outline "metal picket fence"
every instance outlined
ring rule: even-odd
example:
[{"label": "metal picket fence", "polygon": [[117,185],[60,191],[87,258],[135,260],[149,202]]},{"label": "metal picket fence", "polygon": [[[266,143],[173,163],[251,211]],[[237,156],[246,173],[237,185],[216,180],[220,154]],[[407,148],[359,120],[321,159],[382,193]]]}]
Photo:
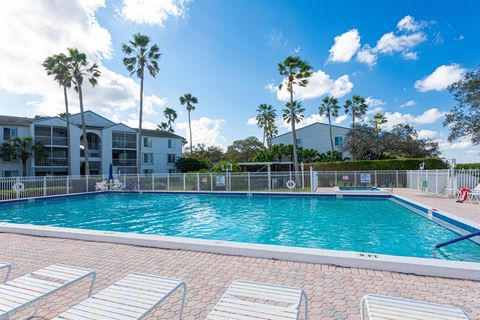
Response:
[{"label": "metal picket fence", "polygon": [[[406,188],[417,189],[427,193],[453,197],[458,189],[463,187],[474,188],[480,183],[480,170],[405,170],[375,171],[310,171],[300,171],[296,176],[294,172],[222,173],[175,173],[135,175],[115,175],[115,180],[127,190],[138,191],[214,191],[271,192],[314,192],[321,188],[331,188],[335,186],[373,186],[385,188]],[[71,194],[90,192],[97,190],[97,184],[106,180],[106,176],[49,176],[47,177],[24,177],[0,178],[0,200],[5,200]],[[288,188],[288,181],[295,182],[293,188]]]}]

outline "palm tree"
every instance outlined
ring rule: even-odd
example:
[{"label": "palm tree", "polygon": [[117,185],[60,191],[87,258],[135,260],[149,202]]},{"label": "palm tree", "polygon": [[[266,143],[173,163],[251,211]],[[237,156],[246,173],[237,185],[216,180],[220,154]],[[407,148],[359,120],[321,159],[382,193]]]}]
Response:
[{"label": "palm tree", "polygon": [[22,175],[26,177],[27,166],[27,162],[29,158],[33,155],[35,156],[35,159],[40,160],[46,156],[46,151],[42,144],[39,142],[34,143],[33,139],[30,137],[21,138],[19,137],[13,137],[3,144],[0,148],[0,157],[5,160],[13,160],[20,159],[22,163]]},{"label": "palm tree", "polygon": [[71,158],[70,135],[70,122],[69,115],[70,117],[67,89],[70,89],[72,84],[72,76],[69,67],[68,58],[65,54],[61,53],[46,58],[42,64],[46,71],[47,71],[47,75],[52,75],[57,83],[63,88],[65,107],[65,112],[60,113],[59,116],[66,119],[67,127],[67,136],[68,158],[68,175],[71,175]]},{"label": "palm tree", "polygon": [[177,118],[177,114],[175,110],[167,107],[164,111],[163,113],[167,120],[168,132],[174,132],[173,125],[173,124]]},{"label": "palm tree", "polygon": [[368,106],[363,98],[358,95],[353,95],[352,98],[346,101],[344,106],[346,114],[350,114],[352,117],[352,158],[355,162],[355,145],[356,131],[355,133],[356,125],[355,120],[359,118],[367,112]]},{"label": "palm tree", "polygon": [[368,122],[373,125],[378,139],[379,134],[381,131],[381,125],[382,125],[388,122],[387,118],[382,114],[380,113],[378,113],[374,115],[372,120],[369,120]]},{"label": "palm tree", "polygon": [[188,112],[189,133],[190,139],[190,155],[193,156],[193,146],[192,139],[191,120],[190,115],[191,111],[195,110],[195,104],[199,103],[198,102],[198,99],[196,97],[189,93],[185,94],[183,95],[185,96],[180,97],[180,101],[181,105],[185,105]]},{"label": "palm tree", "polygon": [[322,103],[319,108],[319,112],[320,116],[326,115],[328,120],[329,130],[330,139],[331,145],[331,151],[334,151],[334,145],[332,131],[331,121],[331,117],[337,117],[340,106],[338,105],[338,101],[335,97],[331,96],[326,96],[322,99]]},{"label": "palm tree", "polygon": [[140,81],[140,99],[139,122],[139,127],[137,151],[137,173],[141,173],[141,148],[143,112],[143,94],[144,84],[145,68],[147,69],[150,75],[154,78],[159,71],[158,62],[162,53],[159,52],[159,47],[155,44],[149,47],[150,39],[148,36],[138,33],[133,35],[133,39],[127,44],[122,44],[122,51],[127,55],[123,59],[123,63],[131,75],[136,74]]},{"label": "palm tree", "polygon": [[78,92],[82,127],[82,143],[84,148],[85,166],[85,175],[90,175],[89,164],[89,160],[88,143],[84,112],[82,84],[85,77],[92,86],[96,85],[101,74],[96,63],[90,65],[88,61],[85,53],[79,52],[77,48],[68,48],[68,61],[68,65],[74,86],[75,91]]},{"label": "palm tree", "polygon": [[[312,68],[309,63],[305,61],[298,57],[288,56],[283,62],[278,64],[279,74],[286,77],[286,78],[279,86],[280,91],[285,83],[288,91],[290,95],[290,103],[286,106],[294,109],[294,86],[302,87],[306,87],[308,83],[308,78],[310,78],[312,74]],[[297,143],[295,127],[295,121],[291,121],[292,136],[293,152],[294,163],[295,167],[295,172],[298,172],[298,166]],[[295,114],[293,109],[289,112],[294,118]]]},{"label": "palm tree", "polygon": [[164,131],[168,131],[169,127],[168,123],[162,122],[161,124],[157,125],[157,129],[156,130]]},{"label": "palm tree", "polygon": [[275,124],[276,112],[272,105],[264,104],[260,104],[257,109],[257,114],[256,119],[258,127],[263,128],[263,144],[267,143],[267,148],[271,148],[272,141],[273,136],[277,130]]},{"label": "palm tree", "polygon": [[[291,124],[292,128],[292,133],[295,132],[295,125],[300,122],[304,119],[303,113],[305,112],[305,108],[303,108],[301,102],[295,101],[291,103],[290,102],[286,103],[286,107],[283,111],[283,118],[286,122]],[[298,161],[297,154],[297,150],[296,135],[293,146],[292,144],[293,162]]]}]

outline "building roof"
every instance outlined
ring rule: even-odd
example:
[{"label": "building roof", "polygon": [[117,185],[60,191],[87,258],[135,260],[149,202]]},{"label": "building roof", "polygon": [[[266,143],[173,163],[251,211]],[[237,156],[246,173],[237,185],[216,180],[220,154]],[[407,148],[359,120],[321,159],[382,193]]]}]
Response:
[{"label": "building roof", "polygon": [[12,125],[17,126],[29,126],[33,121],[33,119],[32,118],[22,117],[8,116],[4,115],[0,115],[0,124]]},{"label": "building roof", "polygon": [[[296,129],[296,132],[300,131],[306,128],[316,125],[328,126],[329,125],[325,123],[315,122],[315,123],[305,126],[301,128]],[[349,130],[351,129],[346,127],[335,125],[331,124],[333,125],[330,126],[347,130]],[[291,131],[290,131],[283,134],[278,135],[275,137],[272,138],[275,139],[282,136],[289,134],[291,134]]]},{"label": "building roof", "polygon": [[170,132],[159,130],[142,129],[142,136],[147,136],[164,138],[181,139],[183,139],[184,138],[180,136]]}]

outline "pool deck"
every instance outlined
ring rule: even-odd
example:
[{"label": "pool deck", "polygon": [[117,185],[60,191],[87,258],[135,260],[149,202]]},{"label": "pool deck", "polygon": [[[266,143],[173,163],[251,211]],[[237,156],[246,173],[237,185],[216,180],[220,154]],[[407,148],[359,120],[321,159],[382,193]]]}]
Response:
[{"label": "pool deck", "polygon": [[[3,233],[0,237],[0,260],[11,262],[14,266],[12,278],[54,263],[62,263],[95,269],[97,273],[97,282],[95,292],[101,289],[132,272],[143,272],[172,277],[185,280],[188,286],[185,320],[204,319],[231,282],[238,279],[266,282],[304,288],[308,296],[310,320],[327,319],[359,319],[359,303],[362,296],[367,293],[374,293],[455,305],[465,310],[471,319],[480,319],[480,281],[457,280],[353,268],[346,268],[324,265],[282,261],[268,259],[228,256],[180,250],[167,250],[125,245],[9,234]],[[46,300],[39,313],[34,319],[49,319],[85,297],[87,290],[87,282],[77,287],[71,288]],[[180,295],[176,293],[148,319],[177,319],[179,307],[178,303]]]}]

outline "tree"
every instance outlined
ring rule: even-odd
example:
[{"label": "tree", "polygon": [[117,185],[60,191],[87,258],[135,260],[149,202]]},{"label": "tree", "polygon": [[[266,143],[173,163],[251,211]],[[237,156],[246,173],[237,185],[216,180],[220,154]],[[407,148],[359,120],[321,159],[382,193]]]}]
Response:
[{"label": "tree", "polygon": [[261,141],[257,138],[252,136],[242,140],[237,140],[233,141],[232,145],[228,146],[225,155],[225,159],[228,161],[246,162],[252,160],[257,152],[265,149],[265,148]]},{"label": "tree", "polygon": [[66,119],[67,127],[67,134],[68,160],[68,175],[71,175],[71,157],[70,134],[70,121],[69,116],[70,116],[68,99],[67,90],[71,88],[72,82],[72,76],[68,59],[69,59],[65,54],[61,53],[46,58],[42,64],[42,65],[47,72],[47,75],[52,75],[54,79],[63,90],[65,107],[65,112],[60,113],[59,116]]},{"label": "tree", "polygon": [[382,114],[380,113],[378,113],[373,116],[373,119],[369,120],[368,122],[373,126],[375,131],[377,133],[377,137],[379,135],[382,129],[381,126],[382,125],[388,122],[387,118]]},{"label": "tree", "polygon": [[332,152],[335,151],[334,146],[332,130],[331,121],[331,117],[335,117],[334,118],[338,117],[338,114],[340,106],[338,105],[338,101],[335,97],[331,96],[326,96],[322,99],[322,103],[319,109],[319,115],[321,116],[326,115],[326,116],[328,120],[331,149]]},{"label": "tree", "polygon": [[[290,96],[290,104],[286,106],[290,108],[295,108],[294,99],[294,87],[306,87],[308,83],[308,78],[310,78],[312,74],[312,68],[309,63],[297,57],[288,56],[283,62],[278,64],[278,70],[280,75],[286,77],[279,86],[280,91],[285,83],[285,85]],[[298,172],[298,166],[297,143],[295,127],[296,121],[291,121],[293,152],[295,172]],[[294,110],[290,110],[289,115],[294,116],[295,115]]]},{"label": "tree", "polygon": [[263,145],[266,142],[268,148],[271,148],[272,144],[272,139],[278,132],[275,122],[276,118],[276,112],[272,105],[264,104],[260,104],[257,109],[257,114],[256,118],[257,124],[260,128],[263,128]]},{"label": "tree", "polygon": [[149,73],[154,79],[159,71],[158,62],[162,53],[159,52],[159,48],[156,44],[150,45],[150,39],[148,36],[137,33],[133,35],[133,39],[127,44],[122,44],[122,51],[127,56],[123,58],[123,64],[130,73],[131,76],[135,74],[140,80],[140,97],[139,120],[139,127],[137,149],[137,172],[141,173],[141,162],[142,158],[141,149],[142,145],[141,141],[142,137],[143,107],[143,95],[144,85],[145,69],[147,69]]},{"label": "tree", "polygon": [[453,95],[456,104],[450,112],[445,115],[444,126],[448,126],[450,130],[448,140],[452,142],[464,137],[468,138],[474,145],[480,144],[480,68],[475,71],[467,72],[461,80],[452,84],[449,88],[449,92]]},{"label": "tree", "polygon": [[353,160],[355,160],[355,150],[356,145],[355,144],[356,136],[355,132],[356,128],[356,123],[355,121],[365,114],[368,108],[364,98],[363,98],[358,95],[353,95],[352,98],[346,101],[344,106],[346,114],[350,114],[352,117],[352,148],[353,152],[352,153]]},{"label": "tree", "polygon": [[326,152],[319,155],[319,161],[322,162],[327,162],[342,161],[342,153],[338,151],[334,150],[335,151],[326,151]]},{"label": "tree", "polygon": [[[293,124],[291,128],[295,128],[295,124],[300,122],[302,121],[304,117],[303,113],[305,112],[305,108],[303,108],[301,102],[295,101],[291,103],[290,102],[286,103],[286,107],[283,111],[283,119],[288,123],[289,123]],[[295,138],[295,143],[293,144],[294,160],[296,157],[296,153],[297,155],[296,148],[296,140]]]},{"label": "tree", "polygon": [[85,164],[85,175],[90,175],[89,164],[89,159],[88,144],[84,112],[82,87],[84,78],[86,78],[92,86],[96,85],[101,74],[96,63],[90,65],[88,61],[85,53],[79,52],[77,48],[67,48],[68,54],[67,58],[68,64],[68,68],[71,74],[75,90],[78,94],[79,98],[80,112],[81,116],[82,132],[83,137],[82,142],[84,148]]},{"label": "tree", "polygon": [[196,158],[190,157],[183,157],[178,159],[175,165],[176,165],[177,170],[184,173],[187,172],[194,172],[199,171],[203,169],[207,169],[209,167],[208,163],[204,160]]},{"label": "tree", "polygon": [[198,102],[198,99],[196,97],[189,93],[185,94],[183,95],[185,96],[180,97],[180,103],[185,106],[188,113],[189,132],[190,142],[190,151],[192,155],[193,149],[192,135],[191,124],[191,111],[195,110],[195,104],[199,103]]},{"label": "tree", "polygon": [[320,156],[318,151],[313,149],[307,149],[299,148],[299,161],[306,163],[308,163],[315,162],[319,157]]},{"label": "tree", "polygon": [[36,160],[40,160],[46,156],[46,151],[42,144],[39,142],[34,143],[33,139],[30,137],[21,138],[19,137],[12,137],[0,147],[0,157],[5,160],[13,160],[20,159],[22,163],[22,175],[26,177],[27,167],[27,163],[28,159],[34,155]]},{"label": "tree", "polygon": [[167,120],[168,132],[174,132],[173,125],[173,124],[177,118],[177,114],[175,110],[167,107],[164,111],[163,113]]},{"label": "tree", "polygon": [[[211,145],[207,147],[205,144],[199,144],[195,146],[193,146],[193,157],[204,160],[212,164],[214,164],[221,161],[224,157],[224,152],[222,148],[223,147]],[[189,147],[188,149],[187,147],[184,153],[184,157],[188,156],[190,153]]]},{"label": "tree", "polygon": [[162,122],[161,124],[157,125],[156,131],[157,130],[163,131],[167,131],[169,130],[169,126],[168,123]]}]

